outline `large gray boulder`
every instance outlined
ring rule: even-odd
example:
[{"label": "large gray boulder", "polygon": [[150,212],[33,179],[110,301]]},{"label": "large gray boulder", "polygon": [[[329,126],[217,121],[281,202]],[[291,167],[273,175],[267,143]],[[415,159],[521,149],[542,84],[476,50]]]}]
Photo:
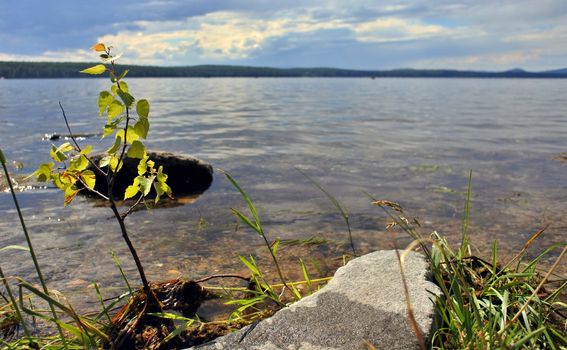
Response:
[{"label": "large gray boulder", "polygon": [[[379,349],[419,349],[418,341],[408,322],[406,304],[398,260],[394,251],[378,251],[350,261],[346,266],[338,269],[332,281],[318,292],[278,312],[272,317],[261,322],[249,331],[248,327],[198,347],[198,349],[303,349],[307,350],[324,349],[367,349],[367,342]],[[411,251],[406,257],[404,267],[414,314],[422,333],[427,337],[433,333],[434,295],[440,293],[439,288],[429,280],[428,265],[423,256]]]}]

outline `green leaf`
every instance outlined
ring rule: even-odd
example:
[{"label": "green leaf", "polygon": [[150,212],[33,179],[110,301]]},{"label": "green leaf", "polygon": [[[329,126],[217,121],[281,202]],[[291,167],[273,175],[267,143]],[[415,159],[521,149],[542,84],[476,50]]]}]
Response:
[{"label": "green leaf", "polygon": [[104,113],[110,104],[114,101],[114,96],[113,98],[112,94],[107,91],[101,91],[99,95],[98,101],[99,113],[99,117],[101,117]]},{"label": "green leaf", "polygon": [[124,134],[120,135],[117,132],[113,146],[106,151],[108,154],[113,155],[119,150],[121,145],[122,145],[123,135]]},{"label": "green leaf", "polygon": [[128,186],[126,190],[125,189],[124,200],[134,197],[140,190],[140,185],[138,177],[136,178],[135,178],[132,185]]},{"label": "green leaf", "polygon": [[0,163],[3,165],[7,164],[6,163],[6,159],[1,149],[0,150]]},{"label": "green leaf", "polygon": [[232,184],[241,194],[247,203],[255,223],[256,224],[252,227],[260,233],[258,230],[259,228],[261,232],[261,227],[259,217],[257,213],[257,211],[252,201],[236,181],[230,174],[225,172],[225,175],[227,178]]},{"label": "green leaf", "polygon": [[103,167],[108,166],[109,163],[112,157],[113,156],[107,155],[100,159],[99,163],[99,167]]},{"label": "green leaf", "polygon": [[120,84],[120,88],[119,89],[117,85],[113,85],[111,88],[112,93],[116,95],[117,95],[120,90],[124,92],[129,92],[129,88],[127,83],[122,81],[122,82],[118,83]]},{"label": "green leaf", "polygon": [[37,177],[37,181],[44,182],[45,182],[49,181],[52,177],[51,173],[54,165],[54,163],[47,163],[40,165],[40,167],[33,173]]},{"label": "green leaf", "polygon": [[62,152],[58,151],[58,149],[52,144],[51,146],[50,155],[53,160],[57,162],[61,162],[64,161],[69,158]]},{"label": "green leaf", "polygon": [[125,108],[123,104],[119,101],[117,100],[113,100],[111,104],[109,105],[108,110],[108,120],[111,121],[116,118],[118,117],[124,112]]},{"label": "green leaf", "polygon": [[103,130],[103,134],[102,138],[104,138],[110,135],[116,130],[118,126],[124,119],[124,117],[121,117],[105,125]]},{"label": "green leaf", "polygon": [[155,176],[146,177],[142,176],[138,176],[137,179],[139,179],[140,186],[140,190],[143,194],[144,197],[148,195],[152,187],[153,181],[154,183]]},{"label": "green leaf", "polygon": [[92,151],[92,145],[87,145],[86,147],[81,150],[80,154],[83,155],[87,155],[91,153]]},{"label": "green leaf", "polygon": [[73,200],[79,191],[76,186],[72,185],[73,186],[69,186],[65,189],[64,196],[64,205],[65,207],[69,205]]},{"label": "green leaf", "polygon": [[71,185],[74,185],[77,181],[76,172],[72,172],[66,170],[59,174],[59,179],[65,188]]},{"label": "green leaf", "polygon": [[64,152],[68,152],[75,149],[74,148],[69,142],[68,142],[61,144],[57,149],[57,151]]},{"label": "green leaf", "polygon": [[142,99],[138,101],[136,105],[136,111],[139,117],[142,118],[147,119],[149,115],[150,107],[149,103],[146,99]]},{"label": "green leaf", "polygon": [[90,189],[93,190],[96,182],[96,177],[93,171],[89,170],[85,170],[87,171],[84,171],[80,174],[81,178],[86,186]]},{"label": "green leaf", "polygon": [[[128,126],[127,131],[127,143],[130,144],[139,139],[139,137],[137,133],[135,132],[133,127],[132,126]],[[116,137],[120,136],[123,140],[124,138],[124,134],[125,134],[124,130],[120,130],[116,133]]]},{"label": "green leaf", "polygon": [[262,235],[262,234],[258,226],[254,223],[247,217],[239,211],[233,208],[231,208],[232,212],[245,223],[254,230],[260,235]]},{"label": "green leaf", "polygon": [[149,129],[149,123],[148,119],[140,118],[136,123],[133,128],[137,135],[142,138],[146,140],[147,136]]},{"label": "green leaf", "polygon": [[250,270],[253,275],[261,275],[261,274],[257,266],[251,256],[251,261],[250,261],[243,256],[239,255],[239,257],[242,263]]},{"label": "green leaf", "polygon": [[86,169],[88,167],[89,163],[86,157],[82,154],[76,156],[70,160],[69,167],[68,169],[71,171],[82,171]]},{"label": "green leaf", "polygon": [[53,184],[60,189],[64,191],[68,185],[68,184],[63,183],[61,180],[61,175],[57,173],[55,175],[54,173],[52,177],[53,181]]},{"label": "green leaf", "polygon": [[120,90],[127,93],[129,92],[129,88],[128,84],[124,81],[122,81],[118,84],[120,84]]},{"label": "green leaf", "polygon": [[70,143],[66,142],[56,148],[53,144],[51,146],[50,155],[52,159],[58,162],[61,162],[69,158],[68,157],[65,153],[70,151],[74,149],[74,148]]},{"label": "green leaf", "polygon": [[105,72],[106,71],[106,67],[104,65],[100,64],[97,65],[80,71],[82,73],[84,73],[94,75],[99,75]]},{"label": "green leaf", "polygon": [[278,239],[276,239],[271,246],[271,249],[275,257],[276,254],[277,256],[278,247],[279,249],[280,240]]},{"label": "green leaf", "polygon": [[168,175],[164,173],[163,172],[163,166],[160,166],[158,169],[157,177],[157,181],[165,183],[167,181]]},{"label": "green leaf", "polygon": [[172,198],[172,192],[171,188],[164,182],[156,181],[153,184],[157,194],[155,199],[155,203],[158,203],[159,200],[162,195],[165,194],[169,197]]},{"label": "green leaf", "polygon": [[146,153],[145,145],[141,142],[137,140],[133,141],[127,152],[127,157],[132,158],[137,158],[141,159],[145,157]]},{"label": "green leaf", "polygon": [[135,101],[134,97],[127,92],[121,91],[123,90],[118,90],[117,93],[126,106],[130,107],[134,102]]},{"label": "green leaf", "polygon": [[126,200],[135,196],[139,191],[139,184],[137,187],[132,185],[129,185],[126,189],[124,195],[124,200]]},{"label": "green leaf", "polygon": [[122,160],[119,164],[119,158],[115,156],[112,156],[110,160],[108,165],[111,170],[116,173],[119,172],[123,165],[123,161]]},{"label": "green leaf", "polygon": [[142,158],[137,167],[138,175],[142,176],[143,175],[147,172],[147,159],[148,159],[147,155],[143,157]]},{"label": "green leaf", "polygon": [[122,79],[128,74],[129,70],[128,71],[127,69],[123,71],[117,79],[119,82]]}]

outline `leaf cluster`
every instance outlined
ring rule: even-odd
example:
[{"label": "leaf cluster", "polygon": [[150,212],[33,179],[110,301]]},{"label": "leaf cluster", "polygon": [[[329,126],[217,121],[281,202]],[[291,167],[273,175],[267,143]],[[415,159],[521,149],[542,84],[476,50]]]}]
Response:
[{"label": "leaf cluster", "polygon": [[[111,54],[112,47],[108,47],[102,43],[98,43],[91,48],[98,53],[103,63],[84,69],[81,73],[92,75],[100,75],[108,71],[111,83],[110,89],[100,91],[97,102],[99,118],[106,117],[102,139],[113,137],[114,141],[96,164],[89,156],[93,147],[89,145],[82,149],[73,137],[73,144],[67,142],[58,146],[52,144],[50,154],[53,162],[42,164],[35,172],[38,181],[46,182],[50,181],[64,192],[65,206],[71,203],[77,194],[83,190],[89,190],[106,199],[112,199],[112,189],[117,173],[122,169],[124,157],[139,159],[138,169],[138,175],[124,193],[123,198],[127,200],[138,195],[140,199],[146,198],[153,188],[156,194],[155,203],[164,195],[171,196],[172,191],[167,182],[167,176],[163,171],[163,166],[156,167],[155,163],[149,159],[143,140],[147,138],[150,127],[149,115],[150,111],[150,103],[145,99],[136,99],[130,92],[129,86],[124,79],[128,75],[128,70],[117,72],[115,61],[121,56]],[[106,178],[109,185],[108,193],[104,194],[95,191],[96,176],[95,171]]]}]

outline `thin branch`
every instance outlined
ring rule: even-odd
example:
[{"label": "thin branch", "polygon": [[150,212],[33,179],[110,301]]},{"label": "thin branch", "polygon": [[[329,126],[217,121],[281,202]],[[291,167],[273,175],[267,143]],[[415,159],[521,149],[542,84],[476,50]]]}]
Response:
[{"label": "thin branch", "polygon": [[84,186],[84,188],[96,194],[102,198],[106,200],[109,200],[109,198],[103,194],[93,188],[94,189],[89,188],[82,178],[80,176],[75,178]]},{"label": "thin branch", "polygon": [[135,208],[136,207],[138,206],[144,197],[143,194],[140,194],[140,195],[136,202],[125,212],[121,214],[122,219],[124,220],[128,215],[132,213]]},{"label": "thin branch", "polygon": [[[79,152],[83,152],[75,137],[72,131],[71,130],[65,111],[60,101],[59,104],[67,129],[69,133],[69,136],[73,142],[75,146]],[[85,155],[81,155],[86,158],[89,163],[103,176],[107,176],[107,174],[89,157]]]},{"label": "thin branch", "polygon": [[60,101],[59,100],[59,105],[62,112],[63,117],[68,131],[71,139],[75,145],[79,152],[83,151],[82,150],[80,146],[76,140],[73,133],[72,132],[64,109]]},{"label": "thin branch", "polygon": [[221,278],[235,278],[244,280],[248,282],[250,282],[250,278],[245,277],[237,274],[214,274],[216,275],[212,275],[193,281],[196,283],[202,283],[212,279]]}]

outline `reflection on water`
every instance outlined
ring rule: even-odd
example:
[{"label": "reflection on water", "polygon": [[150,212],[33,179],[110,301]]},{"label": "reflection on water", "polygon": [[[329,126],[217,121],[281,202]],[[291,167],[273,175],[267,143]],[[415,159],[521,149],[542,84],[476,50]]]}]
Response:
[{"label": "reflection on water", "polygon": [[[552,222],[533,252],[564,239],[567,166],[552,158],[565,151],[567,105],[561,99],[567,86],[566,80],[419,79],[131,79],[129,83],[136,96],[148,98],[152,106],[149,148],[194,156],[232,173],[255,201],[272,238],[297,239],[323,235],[328,239],[345,240],[344,224],[331,202],[295,169],[300,168],[338,198],[350,212],[357,248],[362,251],[393,246],[393,233],[384,233],[385,217],[371,205],[363,191],[401,203],[409,212],[419,217],[426,233],[434,229],[458,238],[469,170],[473,169],[473,190],[471,232],[481,251],[487,251],[495,238],[504,252],[520,246],[531,234],[548,222]],[[243,272],[236,254],[257,254],[264,265],[271,266],[256,235],[237,223],[229,208],[245,209],[245,202],[218,172],[210,189],[196,201],[184,205],[134,212],[127,222],[151,279],[162,280],[182,275],[194,278],[220,272]],[[64,209],[62,195],[52,188],[22,192],[19,197],[43,267],[53,287],[70,292],[72,301],[97,301],[88,285],[96,280],[110,295],[124,289],[109,252],[116,250],[130,279],[137,277],[110,211],[83,198]],[[104,122],[97,118],[96,96],[107,80],[88,79],[82,80],[3,80],[0,85],[0,144],[9,158],[24,165],[13,169],[15,176],[23,176],[48,159],[49,141],[41,140],[44,133],[66,133],[57,102],[61,100],[76,132],[86,134],[97,133]],[[341,256],[341,250],[334,245],[312,246],[285,247],[280,253],[294,273],[300,272],[297,258],[313,257],[308,266],[315,273],[330,271],[342,262],[323,258]],[[24,243],[9,195],[3,192],[0,196],[0,246]],[[31,279],[34,271],[24,252],[1,252],[2,268]],[[408,243],[400,233],[399,246]],[[105,149],[108,145],[100,143],[94,148]]]}]

